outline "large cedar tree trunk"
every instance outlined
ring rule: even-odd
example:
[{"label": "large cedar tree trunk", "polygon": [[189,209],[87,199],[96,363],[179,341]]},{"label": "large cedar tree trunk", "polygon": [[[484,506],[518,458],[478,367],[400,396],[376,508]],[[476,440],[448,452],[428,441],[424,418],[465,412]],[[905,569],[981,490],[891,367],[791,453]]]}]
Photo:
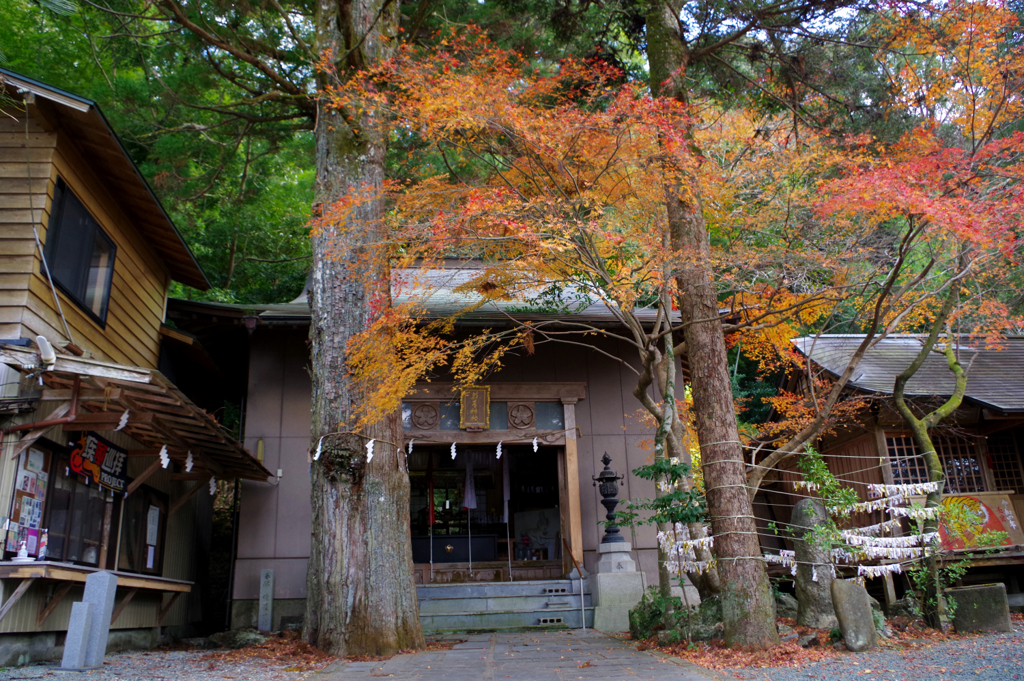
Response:
[{"label": "large cedar tree trunk", "polygon": [[[423,647],[412,568],[409,516],[409,483],[405,457],[399,451],[403,434],[399,414],[352,434],[353,415],[364,396],[350,378],[345,353],[350,337],[366,328],[387,300],[387,264],[370,250],[380,235],[383,201],[362,203],[346,224],[320,230],[313,238],[312,320],[310,332],[313,376],[312,421],[313,448],[320,446],[319,460],[312,462],[312,547],[308,565],[305,640],[333,654],[391,655],[400,649]],[[370,111],[353,120],[320,102],[316,131],[317,201],[325,207],[357,186],[382,186],[387,135]],[[327,0],[317,5],[318,53],[331,49],[338,61],[338,76],[343,78],[359,67],[390,57],[398,20],[398,3],[385,0],[356,0],[350,4]],[[375,437],[375,456],[368,462],[366,443]]]},{"label": "large cedar tree trunk", "polygon": [[[710,240],[700,200],[699,186],[683,171],[676,185],[666,187],[667,214],[671,248],[681,258],[675,274],[679,291],[678,302],[691,372],[691,385],[697,433],[701,445],[702,465],[720,578],[725,644],[766,649],[779,643],[770,586],[763,563],[751,501],[746,490],[746,476],[735,413],[724,337],[720,323],[717,293],[710,268]],[[648,56],[653,94],[687,101],[685,77],[690,55],[677,32],[676,12],[669,4],[650,0],[647,9]]]}]

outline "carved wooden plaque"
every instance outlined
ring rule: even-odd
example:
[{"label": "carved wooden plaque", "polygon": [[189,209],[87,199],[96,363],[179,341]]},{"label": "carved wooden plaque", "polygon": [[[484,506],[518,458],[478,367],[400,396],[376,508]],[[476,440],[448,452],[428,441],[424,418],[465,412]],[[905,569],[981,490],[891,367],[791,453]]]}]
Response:
[{"label": "carved wooden plaque", "polygon": [[463,389],[461,395],[460,428],[468,430],[485,430],[489,428],[489,408],[490,386],[478,386]]}]

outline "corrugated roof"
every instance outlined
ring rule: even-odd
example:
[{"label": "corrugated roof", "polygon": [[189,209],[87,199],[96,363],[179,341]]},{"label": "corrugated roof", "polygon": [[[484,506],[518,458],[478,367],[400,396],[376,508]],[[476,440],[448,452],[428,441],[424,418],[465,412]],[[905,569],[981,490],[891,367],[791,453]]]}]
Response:
[{"label": "corrugated roof", "polygon": [[125,150],[119,139],[95,102],[0,67],[0,87],[29,92],[59,107],[60,123],[83,152],[94,160],[90,168],[106,182],[121,206],[164,261],[176,281],[203,290],[209,289],[210,284],[186,243],[148,184]]},{"label": "corrugated roof", "polygon": [[[1024,412],[1024,336],[1010,336],[1005,338],[1001,348],[986,348],[983,340],[965,340],[960,347],[961,364],[968,369],[966,397],[970,400],[1004,412]],[[896,376],[908,367],[921,349],[923,336],[897,335],[888,337],[867,351],[854,373],[849,385],[865,391],[892,394]],[[813,361],[834,375],[840,374],[863,339],[863,335],[824,335],[792,339],[793,344],[805,355],[809,353]],[[933,352],[907,385],[906,395],[925,396],[948,396],[953,392],[955,381],[944,356]]]}]

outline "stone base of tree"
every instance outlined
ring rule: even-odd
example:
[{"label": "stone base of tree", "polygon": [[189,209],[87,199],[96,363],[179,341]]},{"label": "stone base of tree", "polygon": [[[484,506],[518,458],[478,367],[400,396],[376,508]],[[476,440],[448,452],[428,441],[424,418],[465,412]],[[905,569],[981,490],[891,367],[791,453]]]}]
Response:
[{"label": "stone base of tree", "polygon": [[957,632],[979,632],[983,631],[1002,632],[1012,632],[1012,627],[1005,585],[1001,583],[946,589],[945,595],[947,599],[953,599],[956,605],[953,617],[953,624]]}]

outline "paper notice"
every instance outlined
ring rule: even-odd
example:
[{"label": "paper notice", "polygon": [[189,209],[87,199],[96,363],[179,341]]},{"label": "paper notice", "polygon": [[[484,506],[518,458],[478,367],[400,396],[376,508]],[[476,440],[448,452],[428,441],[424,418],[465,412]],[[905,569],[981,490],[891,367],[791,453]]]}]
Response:
[{"label": "paper notice", "polygon": [[45,464],[45,453],[32,447],[28,452],[28,456],[25,466],[26,469],[37,473],[42,472]]},{"label": "paper notice", "polygon": [[147,525],[146,544],[155,546],[158,542],[160,514],[160,508],[151,504],[147,516]]},{"label": "paper notice", "polygon": [[155,546],[151,545],[147,547],[147,552],[146,569],[153,569],[155,560]]}]

